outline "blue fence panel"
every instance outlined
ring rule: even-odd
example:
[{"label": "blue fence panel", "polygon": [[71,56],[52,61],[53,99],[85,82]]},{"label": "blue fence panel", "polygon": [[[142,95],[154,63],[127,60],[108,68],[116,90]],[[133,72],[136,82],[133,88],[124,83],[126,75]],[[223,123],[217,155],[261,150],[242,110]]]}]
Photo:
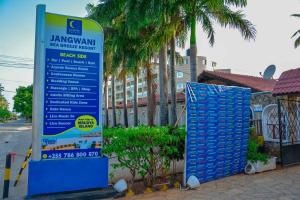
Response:
[{"label": "blue fence panel", "polygon": [[185,182],[192,175],[196,176],[201,183],[232,175],[242,172],[246,163],[246,154],[247,150],[250,120],[250,114],[249,110],[250,104],[250,89],[248,88],[202,84],[196,83],[186,83],[187,127],[186,148],[185,165]]}]

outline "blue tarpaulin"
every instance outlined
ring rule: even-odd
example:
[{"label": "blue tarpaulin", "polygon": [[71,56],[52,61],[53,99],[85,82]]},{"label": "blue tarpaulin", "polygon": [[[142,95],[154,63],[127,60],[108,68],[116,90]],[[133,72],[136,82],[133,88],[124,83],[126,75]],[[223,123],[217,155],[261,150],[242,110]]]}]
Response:
[{"label": "blue tarpaulin", "polygon": [[246,88],[229,86],[213,85],[194,83],[186,83],[187,133],[185,151],[185,182],[192,175],[196,176],[201,183],[236,174],[242,172],[246,164],[246,158],[248,142],[250,119],[250,89]]}]

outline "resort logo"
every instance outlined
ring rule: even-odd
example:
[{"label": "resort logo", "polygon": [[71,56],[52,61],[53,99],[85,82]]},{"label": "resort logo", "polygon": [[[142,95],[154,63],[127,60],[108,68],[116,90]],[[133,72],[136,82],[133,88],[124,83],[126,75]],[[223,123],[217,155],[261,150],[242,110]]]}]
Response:
[{"label": "resort logo", "polygon": [[78,35],[82,35],[82,21],[80,20],[71,19],[67,19],[67,34]]}]

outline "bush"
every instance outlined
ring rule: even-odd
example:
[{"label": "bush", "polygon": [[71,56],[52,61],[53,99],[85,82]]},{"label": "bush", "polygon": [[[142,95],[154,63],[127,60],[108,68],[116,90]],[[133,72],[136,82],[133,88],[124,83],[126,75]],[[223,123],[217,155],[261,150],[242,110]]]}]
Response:
[{"label": "bush", "polygon": [[109,156],[115,155],[118,161],[119,162],[113,165],[114,168],[128,168],[132,176],[131,185],[132,185],[137,174],[139,174],[144,179],[146,184],[151,185],[154,183],[158,173],[165,175],[170,168],[170,162],[174,159],[181,159],[183,156],[185,132],[182,128],[176,129],[168,127],[152,127],[140,126],[142,127],[128,128],[127,129],[121,128],[113,128],[105,129],[104,132],[105,144],[103,148],[103,153]]},{"label": "bush", "polygon": [[249,132],[250,134],[250,138],[256,138],[257,137],[256,128],[254,127],[250,127]]},{"label": "bush", "polygon": [[4,122],[8,120],[11,116],[11,114],[9,110],[5,108],[0,108],[0,122]]},{"label": "bush", "polygon": [[174,140],[172,144],[169,144],[173,146],[178,150],[169,155],[170,159],[178,161],[183,159],[184,152],[185,148],[185,143],[186,131],[184,126],[178,128],[170,127],[169,128],[169,134],[171,134],[174,138]]},{"label": "bush", "polygon": [[258,150],[259,145],[255,139],[250,138],[249,140],[247,156],[247,160],[253,162],[261,161],[265,163],[267,163],[268,157],[267,155],[263,153],[259,153]]}]

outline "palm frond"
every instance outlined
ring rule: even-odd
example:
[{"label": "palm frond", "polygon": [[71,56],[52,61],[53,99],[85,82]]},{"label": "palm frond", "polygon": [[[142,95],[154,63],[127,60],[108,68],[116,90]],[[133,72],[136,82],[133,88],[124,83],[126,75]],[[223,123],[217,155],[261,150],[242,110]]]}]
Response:
[{"label": "palm frond", "polygon": [[223,2],[227,5],[232,5],[238,7],[243,7],[247,6],[247,0],[226,0]]},{"label": "palm frond", "polygon": [[[295,32],[292,36],[292,38],[297,37],[295,36],[299,35],[295,41],[294,44],[294,48],[297,48],[300,44],[300,28],[299,30]],[[291,16],[295,17],[299,17],[300,19],[300,14],[292,14]]]},{"label": "palm frond", "polygon": [[229,7],[225,6],[221,6],[216,9],[213,10],[211,14],[212,14],[215,19],[219,22],[221,26],[227,27],[228,26],[239,30],[244,38],[248,40],[253,39],[255,39],[256,34],[256,30],[254,26],[249,20],[245,19],[245,15],[240,10],[236,11],[232,11]]},{"label": "palm frond", "polygon": [[293,14],[290,16],[296,17],[300,17],[300,14]]},{"label": "palm frond", "polygon": [[201,22],[203,31],[206,33],[207,33],[207,37],[209,40],[210,45],[212,46],[214,44],[215,40],[214,34],[215,32],[211,21],[209,17],[204,13],[203,12],[200,16],[199,21]]},{"label": "palm frond", "polygon": [[295,32],[292,36],[292,38],[296,36],[298,34],[300,34],[300,28],[299,30]]},{"label": "palm frond", "polygon": [[300,36],[295,40],[294,44],[294,48],[296,48],[300,46]]}]

